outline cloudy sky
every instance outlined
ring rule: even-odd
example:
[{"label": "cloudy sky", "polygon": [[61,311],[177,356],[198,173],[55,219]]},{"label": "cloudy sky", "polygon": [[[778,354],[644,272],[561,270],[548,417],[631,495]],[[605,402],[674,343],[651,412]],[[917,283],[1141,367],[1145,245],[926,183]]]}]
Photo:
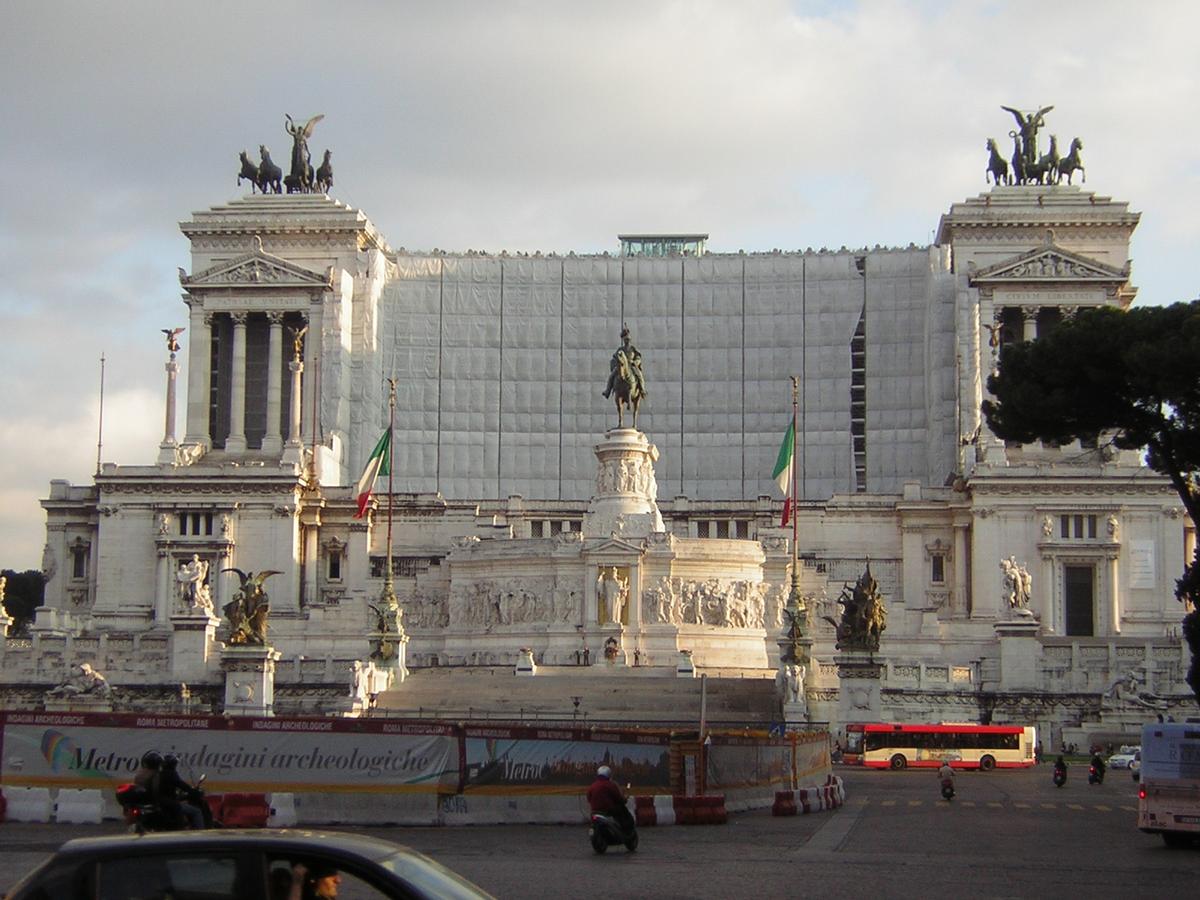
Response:
[{"label": "cloudy sky", "polygon": [[1143,216],[1132,250],[1140,303],[1161,304],[1196,298],[1200,127],[1198,99],[1200,4],[1104,2],[727,2],[303,2],[63,2],[12,0],[0,35],[0,398],[0,568],[40,566],[45,524],[39,504],[52,477],[86,484],[95,470],[100,358],[106,356],[103,460],[150,463],[163,434],[163,327],[187,324],[175,268],[191,266],[177,223],[196,210],[236,198],[237,153],[265,142],[286,165],[289,144],[282,118],[325,114],[311,141],[314,156],[333,148],[337,199],[364,210],[395,248],[612,251],[621,231],[693,230],[711,233],[711,250],[927,244],[948,205],[984,190],[985,140],[994,136],[1009,155],[1012,117],[999,106],[1054,106],[1042,135],[1084,139],[1088,189],[1131,203]]}]

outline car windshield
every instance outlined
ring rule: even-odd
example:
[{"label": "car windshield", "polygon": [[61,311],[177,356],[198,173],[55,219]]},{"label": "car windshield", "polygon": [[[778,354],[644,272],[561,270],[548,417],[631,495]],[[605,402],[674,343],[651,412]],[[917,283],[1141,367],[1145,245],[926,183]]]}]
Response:
[{"label": "car windshield", "polygon": [[394,854],[379,861],[381,866],[402,878],[417,890],[430,897],[446,898],[450,900],[477,900],[488,895],[469,881],[444,866],[429,858],[409,851]]}]

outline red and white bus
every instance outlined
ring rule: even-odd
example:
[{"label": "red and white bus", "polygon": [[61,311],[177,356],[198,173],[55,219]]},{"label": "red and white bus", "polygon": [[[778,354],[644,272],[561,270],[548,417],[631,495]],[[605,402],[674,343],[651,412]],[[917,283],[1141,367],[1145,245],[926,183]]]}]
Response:
[{"label": "red and white bus", "polygon": [[990,726],[966,724],[928,724],[857,723],[847,725],[843,762],[877,768],[938,767],[947,760],[953,768],[989,770],[996,768],[1032,767],[1035,763],[1036,729],[1031,726],[1008,725]]}]

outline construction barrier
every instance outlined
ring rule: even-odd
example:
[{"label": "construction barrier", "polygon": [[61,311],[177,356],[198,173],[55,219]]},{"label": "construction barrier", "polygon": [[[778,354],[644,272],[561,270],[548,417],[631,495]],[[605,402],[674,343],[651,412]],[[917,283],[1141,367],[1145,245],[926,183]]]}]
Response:
[{"label": "construction barrier", "polygon": [[0,823],[4,822],[6,817],[7,803],[2,790],[0,790]]},{"label": "construction barrier", "polygon": [[52,803],[49,789],[45,787],[5,787],[7,798],[7,820],[17,822],[26,822],[47,823],[51,821]]},{"label": "construction barrier", "polygon": [[270,813],[267,823],[267,827],[288,827],[295,826],[298,822],[294,793],[271,793],[267,798],[270,809]]},{"label": "construction barrier", "polygon": [[633,811],[637,825],[641,827],[677,824],[685,825],[726,824],[728,817],[724,795],[690,796],[655,795],[633,797]]},{"label": "construction barrier", "polygon": [[845,800],[844,782],[840,777],[831,775],[823,785],[788,791],[777,791],[771,813],[776,816],[784,816],[802,814],[838,808],[844,804]]},{"label": "construction barrier", "polygon": [[59,823],[98,824],[102,822],[104,817],[104,801],[100,789],[60,789],[55,804],[55,821]]},{"label": "construction barrier", "polygon": [[239,793],[225,793],[221,808],[221,813],[219,817],[226,828],[254,828],[265,827],[271,814],[271,808],[267,801],[265,794]]}]

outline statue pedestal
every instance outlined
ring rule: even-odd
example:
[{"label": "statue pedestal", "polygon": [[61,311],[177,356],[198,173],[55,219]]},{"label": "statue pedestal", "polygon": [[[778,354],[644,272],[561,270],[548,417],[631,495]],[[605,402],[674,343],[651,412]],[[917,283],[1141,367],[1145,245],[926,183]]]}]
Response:
[{"label": "statue pedestal", "polygon": [[373,649],[371,659],[377,673],[384,673],[376,677],[385,677],[388,681],[386,689],[390,689],[392,685],[402,683],[409,676],[406,664],[407,645],[410,639],[406,633],[378,632],[371,635]]},{"label": "statue pedestal", "polygon": [[695,678],[697,675],[690,650],[680,650],[678,660],[676,666],[676,676],[682,678]]},{"label": "statue pedestal", "polygon": [[1030,690],[1039,688],[1038,665],[1041,654],[1041,644],[1037,638],[1041,624],[1031,616],[1023,616],[996,623],[994,627],[999,644],[1000,656],[1000,687],[1004,690]]},{"label": "statue pedestal", "polygon": [[273,716],[273,710],[275,669],[281,654],[268,646],[227,646],[221,653],[221,666],[225,673],[225,689],[224,712],[229,715],[244,716]]},{"label": "statue pedestal", "polygon": [[114,711],[111,697],[98,694],[78,694],[59,697],[45,697],[44,706],[46,712],[108,713]]},{"label": "statue pedestal", "polygon": [[839,693],[837,714],[839,728],[853,722],[878,722],[883,720],[881,698],[881,675],[884,664],[877,662],[870,651],[843,651],[833,658],[837,666],[839,682]]},{"label": "statue pedestal", "polygon": [[170,642],[171,674],[174,680],[203,682],[215,670],[218,663],[216,633],[220,620],[207,612],[200,611],[193,613],[177,614],[170,617],[172,632]]},{"label": "statue pedestal", "polygon": [[797,701],[793,702],[785,701],[782,706],[783,720],[786,728],[790,730],[794,730],[808,725],[809,719],[807,705],[805,701]]},{"label": "statue pedestal", "polygon": [[650,534],[666,530],[656,502],[657,486],[653,465],[659,456],[656,447],[648,441],[644,434],[634,429],[612,429],[594,449],[598,462],[596,489],[582,523],[583,538],[607,538],[611,537],[644,538]]},{"label": "statue pedestal", "polygon": [[522,648],[519,652],[518,659],[513,673],[518,676],[535,676],[537,673],[537,667],[531,650]]},{"label": "statue pedestal", "polygon": [[623,667],[628,665],[628,656],[624,646],[623,635],[624,629],[620,624],[609,623],[601,626],[600,635],[602,640],[601,649],[601,656],[605,664],[611,667]]}]

